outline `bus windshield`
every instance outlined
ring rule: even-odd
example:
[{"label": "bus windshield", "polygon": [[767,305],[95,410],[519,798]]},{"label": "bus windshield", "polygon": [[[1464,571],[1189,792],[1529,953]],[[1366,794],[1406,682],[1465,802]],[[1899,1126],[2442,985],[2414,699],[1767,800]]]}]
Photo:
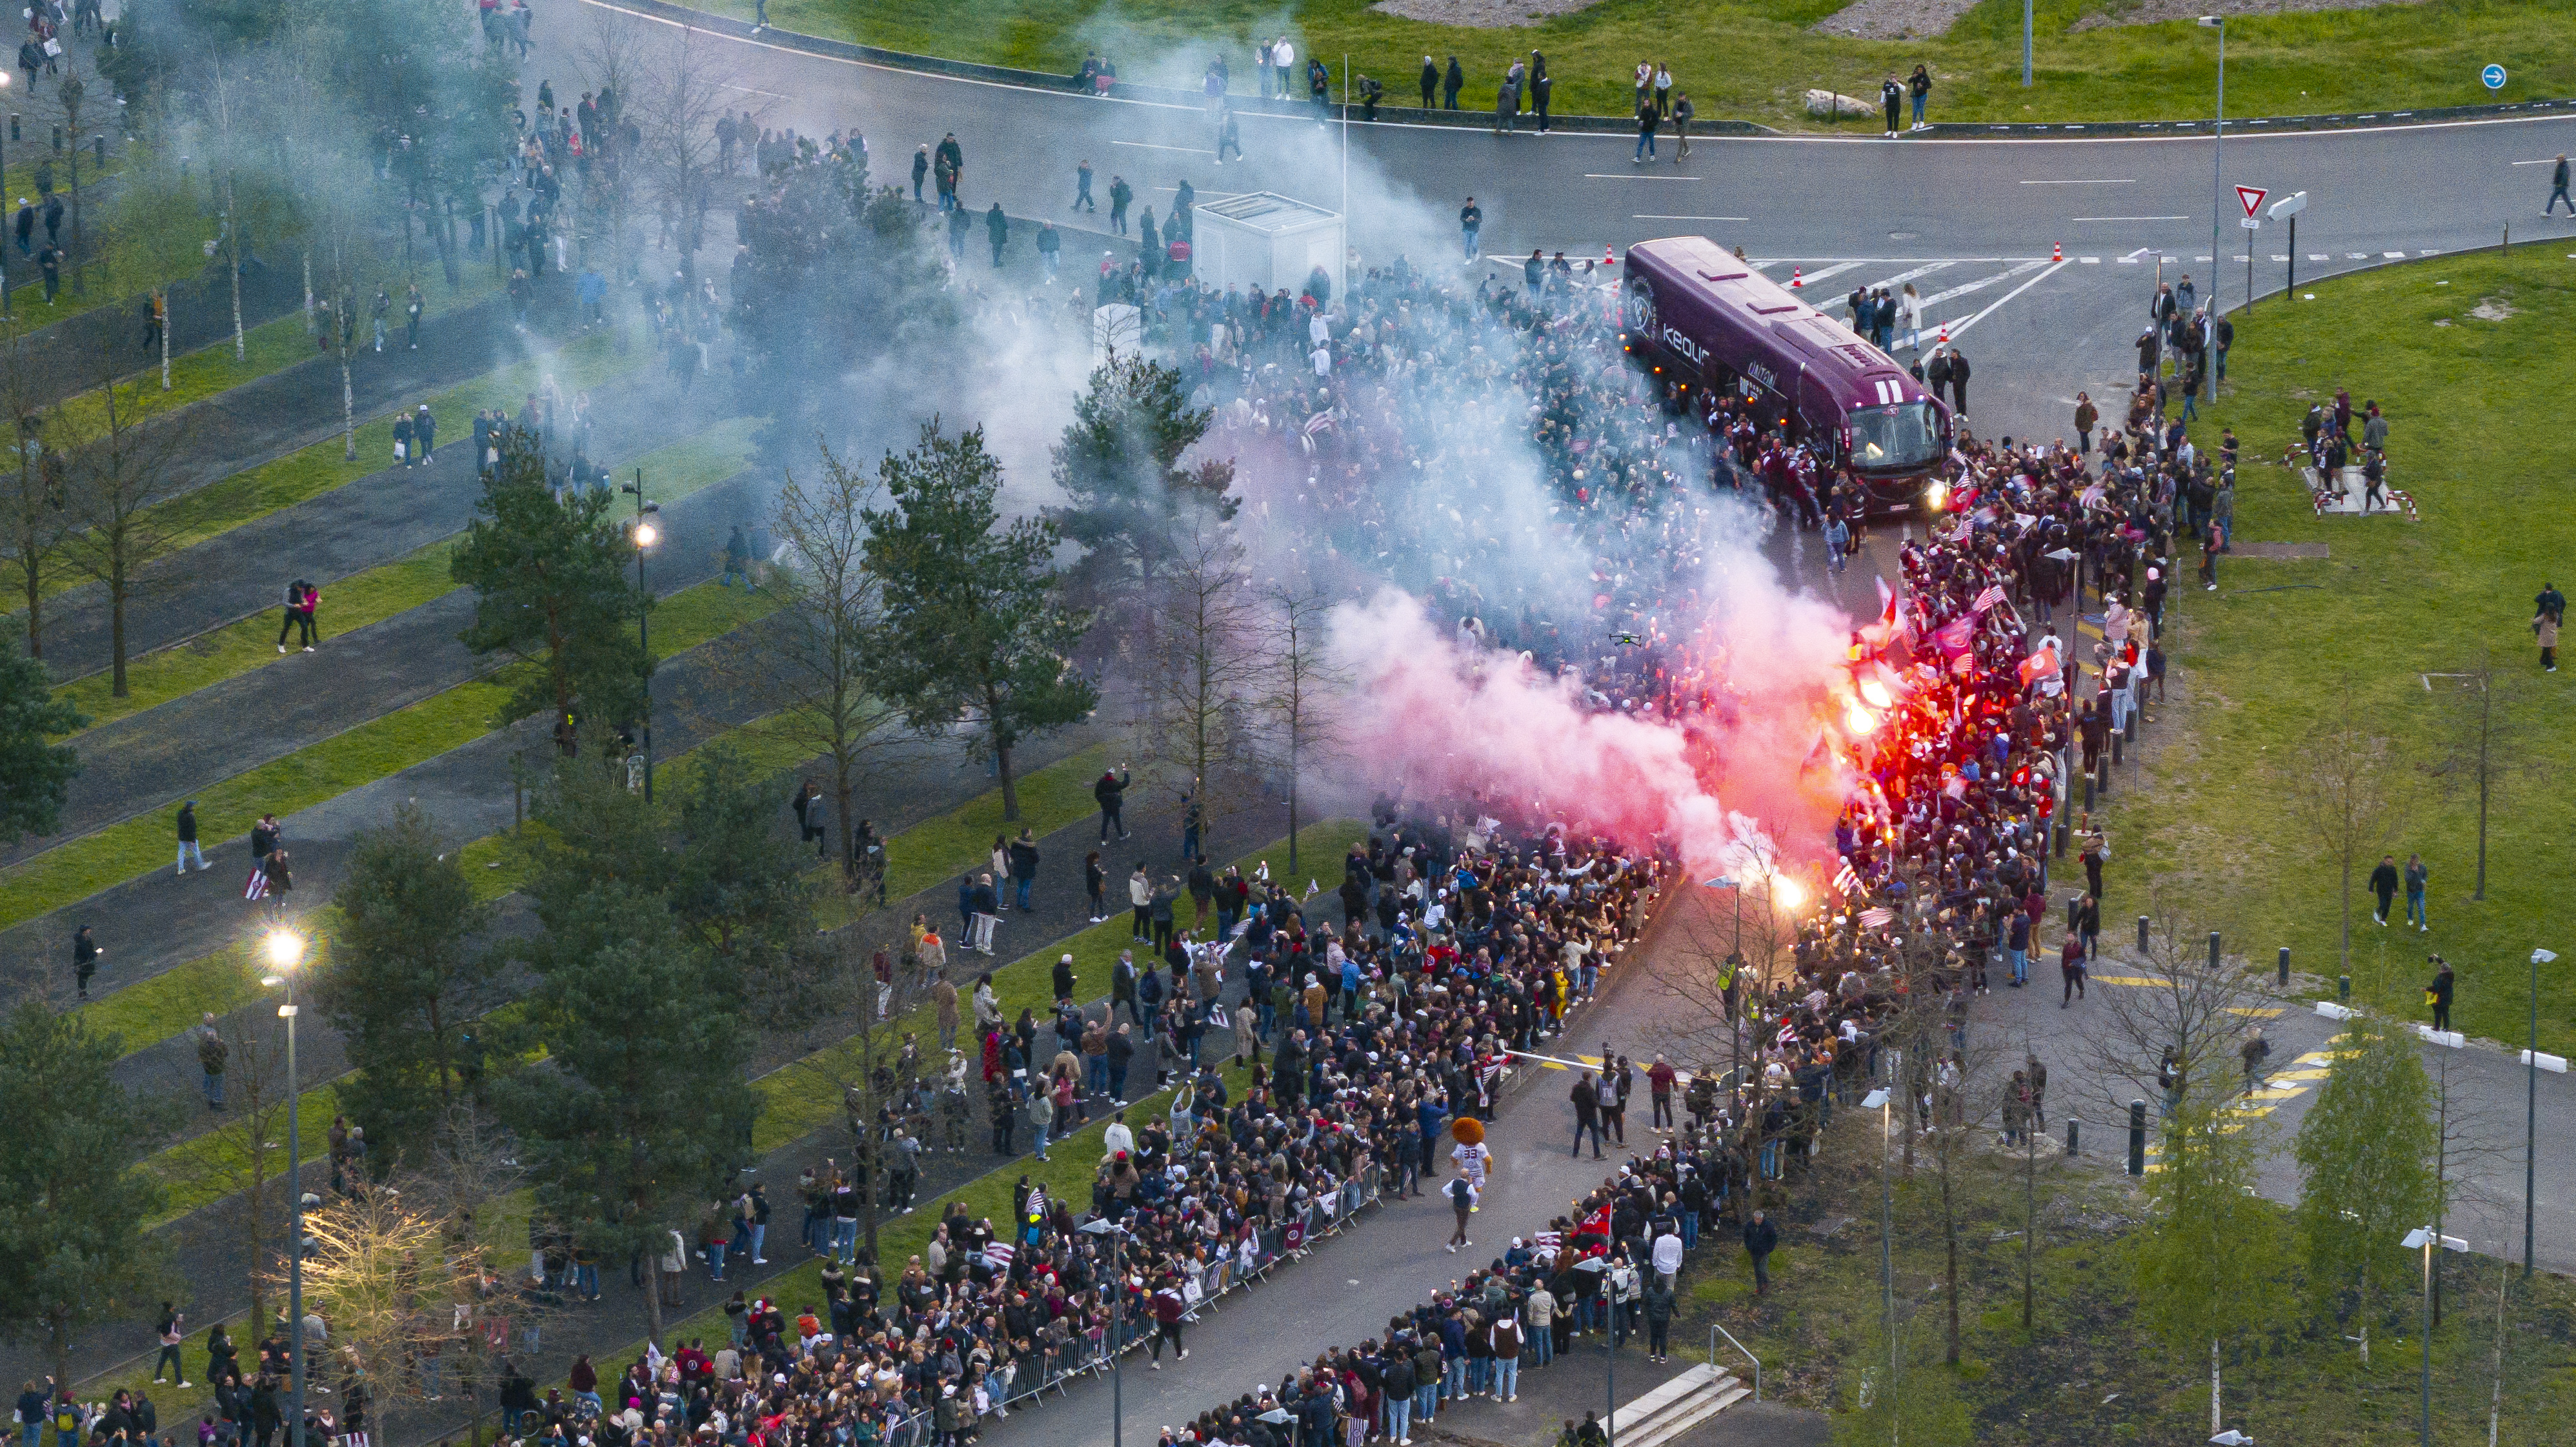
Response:
[{"label": "bus windshield", "polygon": [[1926,400],[1875,408],[1855,409],[1848,415],[1853,440],[1851,464],[1857,471],[1883,472],[1922,468],[1940,460],[1944,449],[1933,404]]}]

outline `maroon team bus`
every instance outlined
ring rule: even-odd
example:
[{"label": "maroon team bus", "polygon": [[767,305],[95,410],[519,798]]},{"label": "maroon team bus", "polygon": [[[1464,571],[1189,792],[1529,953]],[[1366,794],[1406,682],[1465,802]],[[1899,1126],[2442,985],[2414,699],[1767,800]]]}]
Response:
[{"label": "maroon team bus", "polygon": [[1950,452],[1950,412],[1891,357],[1703,237],[1680,237],[1640,242],[1627,252],[1621,299],[1622,345],[1666,378],[1669,393],[1706,418],[1721,392],[1768,399],[1780,408],[1779,422],[1790,436],[1813,443],[1833,465],[1855,478],[1875,507],[1893,512],[1943,500],[1926,492]]}]

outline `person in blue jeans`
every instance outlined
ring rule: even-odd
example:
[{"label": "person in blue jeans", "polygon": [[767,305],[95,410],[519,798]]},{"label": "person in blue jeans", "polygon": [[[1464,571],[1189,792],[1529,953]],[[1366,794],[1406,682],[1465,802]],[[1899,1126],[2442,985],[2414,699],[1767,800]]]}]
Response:
[{"label": "person in blue jeans", "polygon": [[1656,157],[1656,133],[1662,118],[1651,102],[1640,104],[1637,110],[1638,139],[1632,163],[1640,163]]},{"label": "person in blue jeans", "polygon": [[2429,932],[2429,927],[2425,902],[2428,879],[2428,871],[2419,854],[2411,854],[2402,875],[2407,898],[2407,923],[2421,932]]},{"label": "person in blue jeans", "polygon": [[35,1381],[29,1380],[24,1385],[17,1403],[17,1419],[20,1425],[23,1447],[40,1447],[42,1430],[47,1411],[46,1397]]}]

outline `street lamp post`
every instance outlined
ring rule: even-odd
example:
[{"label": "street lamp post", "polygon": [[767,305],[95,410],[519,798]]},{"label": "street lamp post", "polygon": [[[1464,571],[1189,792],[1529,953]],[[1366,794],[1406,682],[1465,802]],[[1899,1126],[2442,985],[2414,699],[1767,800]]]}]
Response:
[{"label": "street lamp post", "polygon": [[1727,994],[1730,1010],[1730,1023],[1733,1046],[1730,1091],[1741,1087],[1742,1081],[1742,1051],[1744,1026],[1741,1006],[1737,1004],[1734,992],[1744,966],[1742,951],[1742,881],[1732,876],[1722,876],[1708,881],[1708,887],[1729,889],[1734,898],[1734,939],[1728,962],[1729,972]]},{"label": "street lamp post", "polygon": [[643,792],[646,804],[652,803],[653,779],[650,679],[652,668],[649,640],[649,619],[650,599],[645,576],[646,553],[658,540],[658,531],[652,519],[658,517],[659,504],[645,497],[640,467],[632,483],[621,485],[621,490],[636,499],[636,515],[632,533],[636,559],[639,618],[639,644],[646,657],[646,679],[643,696],[642,745],[644,765]]},{"label": "street lamp post", "polygon": [[[2198,24],[2218,31],[2216,101],[2213,138],[2213,250],[2211,260],[2211,299],[2214,307],[2217,296],[2217,267],[2223,254],[2220,239],[2225,210],[2223,172],[2225,15],[2207,15],[2199,18]],[[2205,366],[2208,392],[2206,399],[2212,405],[2216,403],[2215,367],[2213,362]],[[2249,235],[2249,256],[2252,243]]]},{"label": "street lamp post", "polygon": [[1126,1291],[1120,1260],[1123,1231],[1112,1221],[1097,1217],[1077,1229],[1096,1238],[1105,1237],[1109,1240],[1111,1271],[1110,1321],[1107,1337],[1113,1386],[1113,1430],[1112,1447],[1123,1447],[1123,1385],[1120,1372],[1123,1349],[1122,1317]]},{"label": "street lamp post", "polygon": [[2529,1041],[2526,1052],[2527,1087],[2525,1240],[2525,1280],[2531,1279],[2534,1268],[2535,1246],[2534,1206],[2536,1186],[2536,1127],[2537,1077],[2540,1057],[2537,1038],[2540,966],[2556,959],[2555,953],[2545,949],[2535,949],[2530,956]]},{"label": "street lamp post", "polygon": [[2441,1234],[2436,1224],[2411,1231],[2403,1240],[2405,1249],[2421,1249],[2423,1253],[2423,1281],[2421,1333],[2422,1341],[2419,1440],[2423,1447],[2432,1447],[2431,1414],[2432,1367],[2431,1338],[2434,1326],[2432,1313],[2435,1249],[2466,1251],[2469,1245],[2464,1239]]},{"label": "street lamp post", "polygon": [[304,1237],[304,1199],[300,1183],[300,1146],[299,1085],[295,1038],[296,1017],[295,980],[305,941],[289,929],[277,928],[267,936],[266,949],[276,973],[263,979],[264,984],[285,989],[285,1002],[278,1006],[277,1015],[285,1021],[289,1135],[288,1183],[291,1203],[289,1334],[291,1374],[289,1414],[290,1447],[300,1444],[303,1429],[306,1375],[301,1266]]},{"label": "street lamp post", "polygon": [[[1882,1114],[1882,1262],[1881,1267],[1884,1329],[1888,1342],[1890,1373],[1885,1391],[1893,1393],[1898,1361],[1892,1291],[1892,1191],[1889,1174],[1889,1158],[1892,1153],[1892,1089],[1882,1086],[1872,1090],[1862,1101],[1862,1109],[1879,1109]],[[1901,1076],[1901,1052],[1891,1051],[1891,1078]]]},{"label": "street lamp post", "polygon": [[1590,1257],[1578,1263],[1577,1269],[1597,1277],[1608,1314],[1604,1338],[1605,1356],[1605,1409],[1602,1425],[1605,1447],[1615,1447],[1615,1415],[1617,1400],[1615,1382],[1615,1367],[1619,1304],[1616,1292],[1616,1277],[1606,1257]]}]

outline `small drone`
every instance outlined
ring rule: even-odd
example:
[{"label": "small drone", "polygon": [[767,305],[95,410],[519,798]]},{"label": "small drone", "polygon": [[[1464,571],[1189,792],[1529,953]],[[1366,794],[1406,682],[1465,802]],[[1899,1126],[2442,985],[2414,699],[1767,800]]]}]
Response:
[{"label": "small drone", "polygon": [[1621,632],[1614,637],[1614,646],[1642,646],[1643,641],[1640,636],[1632,632]]}]

